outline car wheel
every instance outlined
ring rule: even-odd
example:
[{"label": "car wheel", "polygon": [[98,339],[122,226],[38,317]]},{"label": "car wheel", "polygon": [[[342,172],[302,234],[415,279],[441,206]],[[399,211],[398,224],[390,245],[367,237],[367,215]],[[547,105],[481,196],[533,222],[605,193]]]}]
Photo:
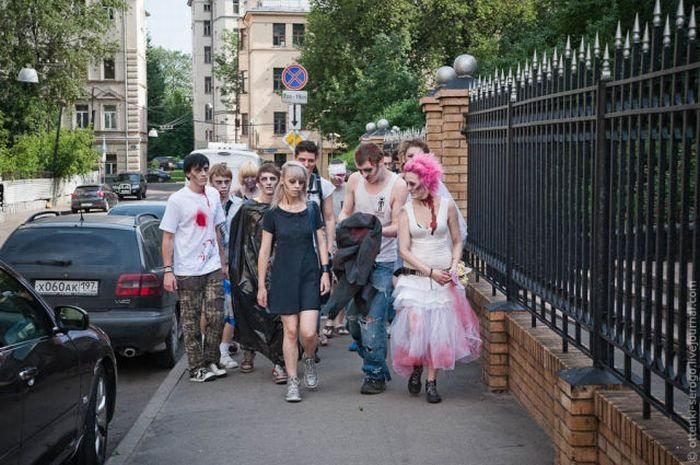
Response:
[{"label": "car wheel", "polygon": [[143,195],[140,191],[136,196],[137,200],[142,200],[143,196]]},{"label": "car wheel", "polygon": [[106,449],[107,445],[109,420],[108,421],[109,394],[106,377],[103,367],[101,365],[96,371],[93,383],[90,401],[85,419],[84,432],[82,440],[74,461],[79,465],[100,465],[104,463],[106,459]]},{"label": "car wheel", "polygon": [[170,331],[165,341],[166,349],[155,354],[157,365],[163,368],[173,368],[177,362],[178,351],[180,346],[181,332],[177,314],[174,312],[172,316],[172,323]]},{"label": "car wheel", "polygon": [[74,215],[75,214],[78,212],[78,209],[72,208],[71,207],[71,211]]}]

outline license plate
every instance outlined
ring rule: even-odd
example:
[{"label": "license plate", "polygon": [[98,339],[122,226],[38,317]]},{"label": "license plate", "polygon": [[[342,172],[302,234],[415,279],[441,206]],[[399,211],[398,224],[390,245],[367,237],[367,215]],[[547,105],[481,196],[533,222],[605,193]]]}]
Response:
[{"label": "license plate", "polygon": [[38,293],[45,295],[66,295],[89,296],[97,296],[99,288],[99,281],[85,280],[36,280],[34,286]]},{"label": "license plate", "polygon": [[131,191],[131,185],[121,185],[120,188],[120,193],[130,193]]},{"label": "license plate", "polygon": [[86,203],[81,203],[81,206],[84,207],[88,207],[92,206],[92,203],[88,202]]}]

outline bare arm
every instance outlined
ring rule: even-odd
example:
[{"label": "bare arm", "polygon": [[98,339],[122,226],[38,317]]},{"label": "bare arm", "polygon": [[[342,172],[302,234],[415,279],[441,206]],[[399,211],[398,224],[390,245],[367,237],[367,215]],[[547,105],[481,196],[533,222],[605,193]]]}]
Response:
[{"label": "bare arm", "polygon": [[405,181],[401,178],[396,180],[396,181],[392,190],[390,203],[391,201],[392,216],[390,225],[384,226],[382,230],[382,235],[386,237],[398,237],[399,221],[399,215],[406,203],[408,192]]},{"label": "bare arm", "polygon": [[[319,229],[316,231],[316,235],[318,247],[319,259],[322,266],[325,267],[329,264],[328,257],[328,248],[325,240],[326,233],[324,233],[323,229]],[[330,273],[322,271],[321,275],[320,288],[320,294],[324,295],[330,291]]]},{"label": "bare arm", "polygon": [[220,258],[221,269],[226,279],[228,279],[229,275],[228,273],[227,258],[224,253],[222,233],[222,228],[215,228],[216,232],[216,236],[218,249]]},{"label": "bare arm", "polygon": [[262,239],[258,259],[258,287],[257,300],[259,305],[266,308],[267,306],[267,291],[265,281],[271,250],[273,236],[270,232],[263,230],[262,233]]},{"label": "bare arm", "polygon": [[456,272],[458,264],[461,258],[462,252],[462,239],[457,208],[456,207],[454,201],[448,201],[448,227],[452,242],[452,260],[450,270],[451,273]]},{"label": "bare arm", "polygon": [[323,216],[325,224],[325,233],[327,240],[327,247],[330,248],[334,247],[336,228],[336,220],[333,207],[333,200],[332,196],[328,196],[327,198],[322,200]]},{"label": "bare arm", "polygon": [[[162,256],[164,267],[173,267],[174,238],[174,234],[163,230],[162,247]],[[166,291],[173,292],[177,290],[177,284],[175,276],[173,272],[164,272],[163,284]]]},{"label": "bare arm", "polygon": [[354,193],[360,178],[361,178],[361,174],[358,172],[351,174],[347,183],[346,191],[343,203],[343,207],[340,214],[338,218],[338,222],[340,222],[354,213]]}]

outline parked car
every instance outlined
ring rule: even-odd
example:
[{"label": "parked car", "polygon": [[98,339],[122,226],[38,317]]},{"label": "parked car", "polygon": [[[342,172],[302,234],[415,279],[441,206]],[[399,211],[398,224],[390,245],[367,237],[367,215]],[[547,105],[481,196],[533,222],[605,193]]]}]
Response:
[{"label": "parked car", "polygon": [[99,209],[106,212],[119,203],[120,198],[109,185],[105,184],[78,185],[71,195],[71,211],[75,213],[83,210],[87,212],[93,209]]},{"label": "parked car", "polygon": [[111,209],[108,215],[137,216],[144,213],[151,214],[158,219],[162,219],[167,203],[166,201],[141,201],[143,202],[122,203]]},{"label": "parked car", "polygon": [[177,162],[175,158],[170,156],[159,156],[152,159],[158,162],[159,168],[163,170],[172,170],[176,169],[176,164]]},{"label": "parked car", "polygon": [[125,172],[117,175],[112,185],[113,189],[118,195],[120,199],[126,196],[136,196],[136,198],[140,200],[147,197],[147,182],[145,178],[142,174],[134,172]]},{"label": "parked car", "polygon": [[87,312],[70,304],[61,304],[53,308],[34,290],[30,284],[5,263],[0,262],[0,413],[0,464],[59,464],[73,458],[77,463],[101,464],[105,462],[109,426],[115,411],[117,369],[115,357],[107,335],[101,330],[91,325]]},{"label": "parked car", "polygon": [[160,169],[156,170],[157,169],[153,169],[148,171],[147,176],[147,182],[166,182],[171,179],[171,175],[165,171]]},{"label": "parked car", "polygon": [[164,292],[161,249],[162,237],[158,221],[151,215],[141,215],[134,217],[110,215],[81,217],[77,215],[57,216],[57,212],[42,212],[32,216],[10,235],[0,250],[0,256],[31,282],[37,291],[52,305],[77,304],[87,310],[93,323],[103,329],[109,336],[116,352],[126,357],[131,357],[145,353],[152,353],[158,364],[169,368],[175,365],[181,334],[176,293]]}]

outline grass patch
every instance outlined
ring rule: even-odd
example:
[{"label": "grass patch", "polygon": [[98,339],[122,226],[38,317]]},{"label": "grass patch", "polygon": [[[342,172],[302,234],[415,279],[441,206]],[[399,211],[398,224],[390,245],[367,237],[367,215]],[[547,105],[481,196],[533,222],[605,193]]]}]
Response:
[{"label": "grass patch", "polygon": [[181,181],[185,182],[185,176],[183,170],[174,170],[169,172],[171,176],[171,181],[176,182]]}]

